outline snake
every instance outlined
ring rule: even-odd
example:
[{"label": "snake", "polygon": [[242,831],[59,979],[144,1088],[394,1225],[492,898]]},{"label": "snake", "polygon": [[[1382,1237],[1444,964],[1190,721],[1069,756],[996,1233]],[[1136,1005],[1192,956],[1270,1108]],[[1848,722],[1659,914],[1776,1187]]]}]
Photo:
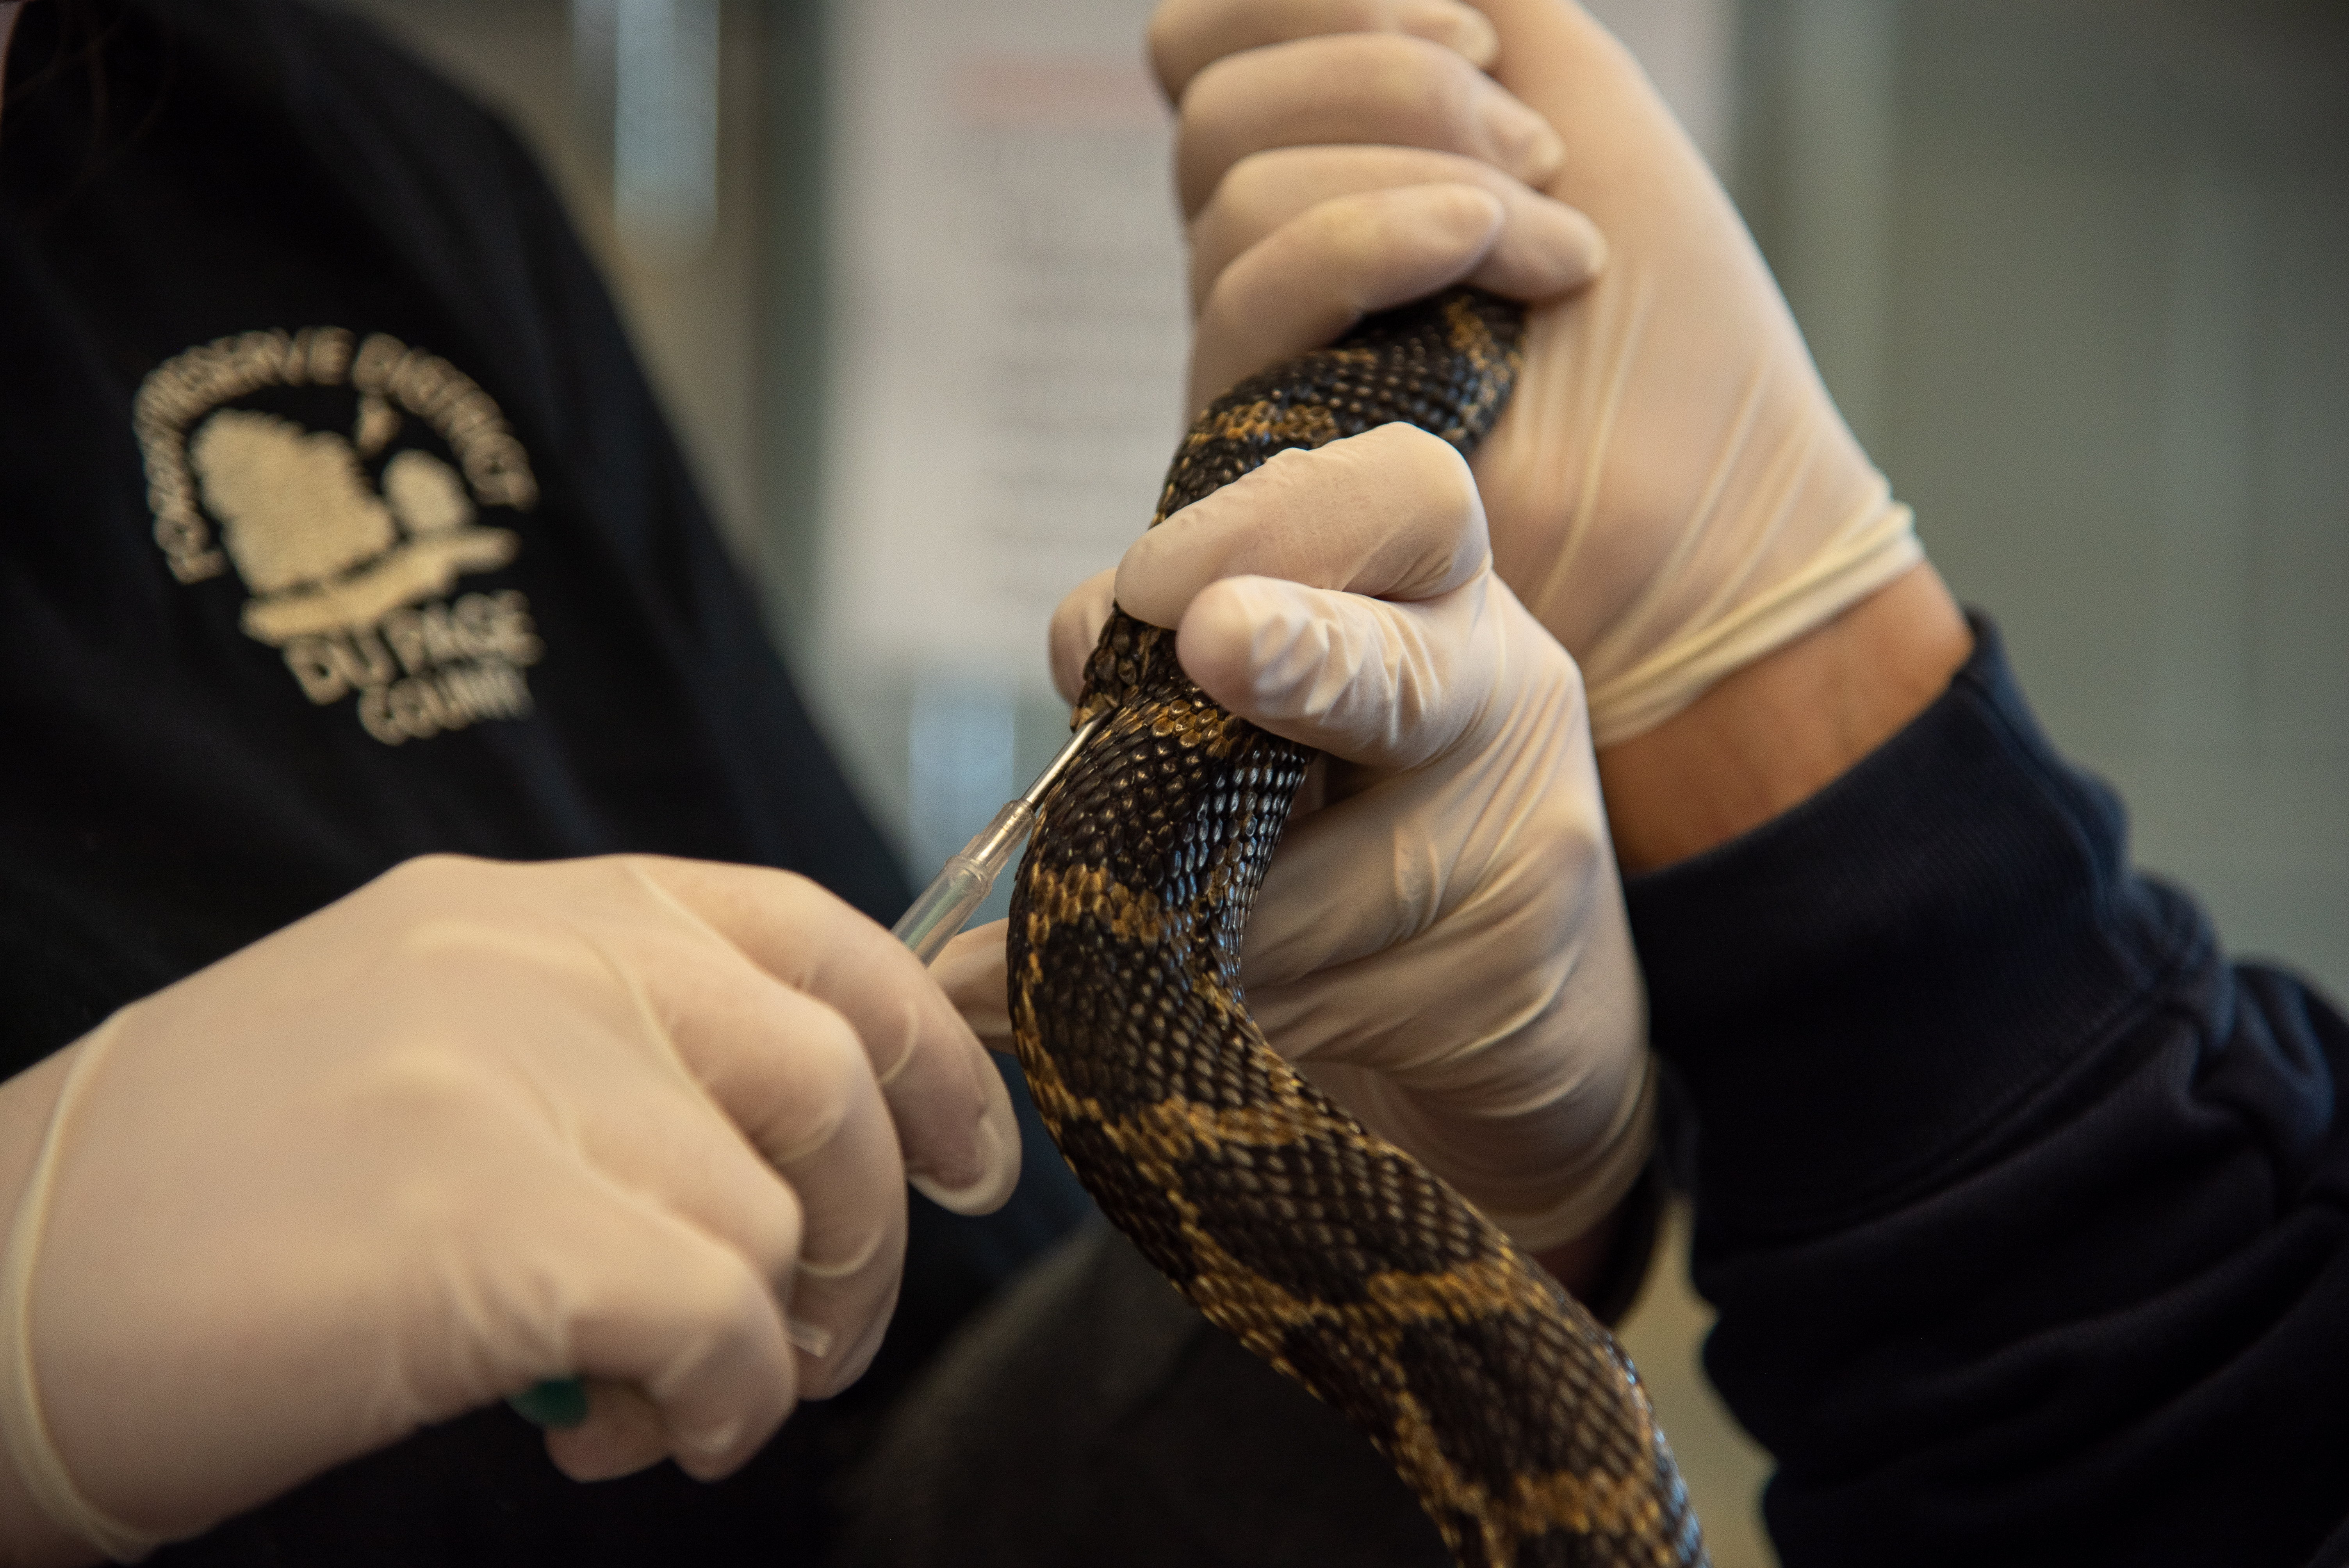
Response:
[{"label": "snake", "polygon": [[[1238,962],[1247,917],[1313,753],[1225,710],[1181,670],[1173,634],[1114,609],[1089,658],[1071,727],[1102,721],[1044,802],[1012,890],[1007,986],[1017,1051],[1040,1116],[1064,1158],[1107,1216],[1216,1326],[1337,1410],[1371,1440],[1419,1500],[1459,1568],[1597,1564],[1690,1568],[1707,1560],[1692,1506],[1636,1369],[1602,1326],[1472,1203],[1413,1158],[1356,1120],[1276,1053],[1247,1009]],[[1312,448],[1401,419],[1471,451],[1501,415],[1523,361],[1524,307],[1463,285],[1423,302],[1367,316],[1343,338],[1248,377],[1207,407],[1182,439],[1151,525],[1288,450]]]}]

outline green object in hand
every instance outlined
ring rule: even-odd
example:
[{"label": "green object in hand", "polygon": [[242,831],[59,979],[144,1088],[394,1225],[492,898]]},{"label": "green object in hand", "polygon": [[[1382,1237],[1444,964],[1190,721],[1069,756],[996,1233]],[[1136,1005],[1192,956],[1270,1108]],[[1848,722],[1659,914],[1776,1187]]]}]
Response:
[{"label": "green object in hand", "polygon": [[589,1414],[589,1400],[583,1383],[574,1377],[543,1379],[524,1391],[507,1397],[509,1405],[525,1418],[543,1428],[565,1429],[583,1425]]}]

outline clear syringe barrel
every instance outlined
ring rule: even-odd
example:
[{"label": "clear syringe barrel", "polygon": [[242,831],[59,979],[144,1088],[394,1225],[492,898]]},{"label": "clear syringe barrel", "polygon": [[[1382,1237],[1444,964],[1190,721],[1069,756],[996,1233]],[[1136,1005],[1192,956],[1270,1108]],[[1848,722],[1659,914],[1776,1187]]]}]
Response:
[{"label": "clear syringe barrel", "polygon": [[895,925],[892,933],[926,965],[933,961],[986,898],[1001,870],[1027,841],[1037,821],[1036,809],[1023,799],[1006,803],[987,827],[953,857]]}]

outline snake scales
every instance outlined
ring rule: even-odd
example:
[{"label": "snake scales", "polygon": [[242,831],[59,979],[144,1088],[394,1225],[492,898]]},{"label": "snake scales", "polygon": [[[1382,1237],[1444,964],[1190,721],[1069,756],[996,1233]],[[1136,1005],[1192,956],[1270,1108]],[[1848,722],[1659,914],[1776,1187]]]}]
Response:
[{"label": "snake scales", "polygon": [[[1110,717],[1050,797],[1017,879],[1009,931],[1010,1004],[1019,1052],[1043,1117],[1065,1157],[1110,1217],[1210,1320],[1350,1419],[1396,1466],[1462,1565],[1701,1564],[1704,1553],[1680,1477],[1636,1376],[1606,1331],[1461,1196],[1329,1101],[1268,1047],[1240,995],[1239,954],[1244,923],[1311,754],[1226,713],[1183,675],[1170,635],[1115,611],[1090,660],[1078,717]],[[1499,416],[1518,366],[1522,309],[1478,290],[1462,289],[1370,320],[1335,347],[1299,356],[1240,384],[1200,416],[1174,460],[1154,523],[1289,448],[1309,448],[1402,418],[1469,450]]]}]

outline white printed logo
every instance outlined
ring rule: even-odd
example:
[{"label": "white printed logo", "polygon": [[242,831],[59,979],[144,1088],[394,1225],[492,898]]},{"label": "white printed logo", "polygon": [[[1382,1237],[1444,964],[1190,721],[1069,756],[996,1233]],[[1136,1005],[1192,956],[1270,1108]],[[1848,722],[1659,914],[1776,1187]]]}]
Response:
[{"label": "white printed logo", "polygon": [[[526,455],[491,397],[447,361],[379,333],[357,343],[346,328],[248,333],[187,350],[149,374],[133,406],[158,541],[177,580],[189,584],[216,576],[232,563],[250,594],[240,617],[245,634],[279,649],[306,696],[323,706],[356,693],[357,718],[371,736],[393,746],[484,720],[527,717],[532,700],[523,671],[543,654],[521,592],[450,595],[461,574],[497,569],[513,560],[521,542],[514,531],[478,522],[480,507],[529,511],[538,493]],[[348,431],[313,428],[304,418],[356,403]],[[302,403],[300,412],[229,405],[257,400]],[[456,460],[456,468],[427,447],[427,433]],[[322,399],[305,388],[348,388]]]}]

